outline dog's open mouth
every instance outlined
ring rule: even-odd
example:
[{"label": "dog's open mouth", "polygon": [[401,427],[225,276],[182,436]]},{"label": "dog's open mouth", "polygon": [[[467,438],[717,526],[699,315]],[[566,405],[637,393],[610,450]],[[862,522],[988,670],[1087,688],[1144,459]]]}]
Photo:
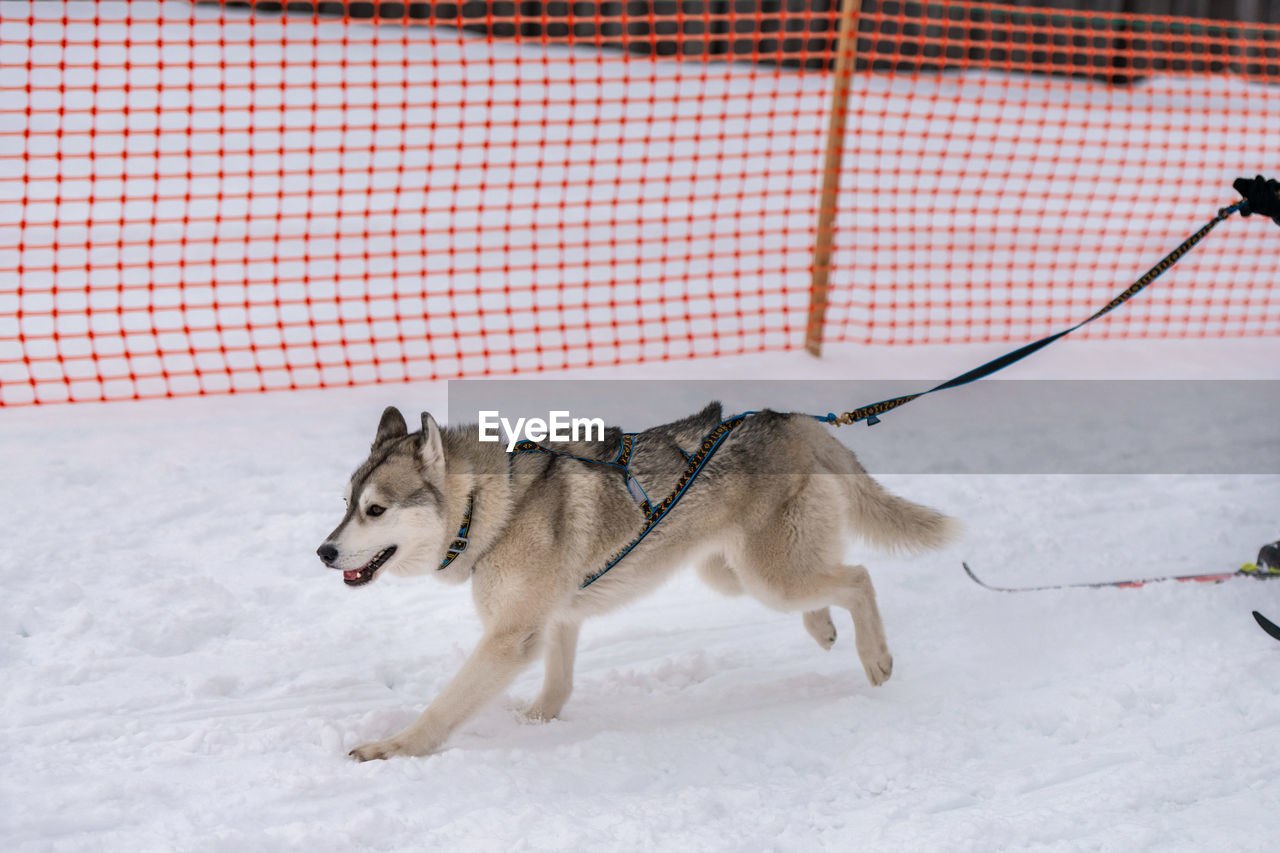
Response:
[{"label": "dog's open mouth", "polygon": [[344,571],[343,576],[344,583],[351,587],[359,586],[369,583],[374,577],[376,573],[396,551],[396,545],[385,548],[372,558],[369,562],[359,569]]}]

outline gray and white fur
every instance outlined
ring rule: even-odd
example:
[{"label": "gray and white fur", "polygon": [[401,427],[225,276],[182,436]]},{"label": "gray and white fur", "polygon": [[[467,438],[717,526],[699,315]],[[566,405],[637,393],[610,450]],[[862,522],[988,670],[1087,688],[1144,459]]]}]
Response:
[{"label": "gray and white fur", "polygon": [[[710,459],[677,505],[620,564],[588,587],[580,585],[638,534],[645,520],[619,469],[543,453],[507,453],[499,443],[480,442],[475,426],[441,428],[424,412],[420,430],[410,433],[398,409],[385,409],[368,458],[350,478],[346,515],[317,551],[327,566],[343,571],[346,584],[360,587],[385,573],[432,576],[456,585],[469,580],[484,636],[458,673],[412,725],[389,738],[357,747],[350,754],[361,760],[426,754],[439,750],[453,731],[501,692],[541,654],[545,662],[545,685],[525,714],[535,720],[556,718],[570,695],[577,638],[582,621],[650,593],[679,568],[693,563],[708,586],[728,595],[747,593],[773,609],[802,613],[805,629],[826,650],[836,641],[830,605],[850,611],[855,627],[855,645],[869,682],[877,686],[890,677],[892,661],[868,570],[842,561],[846,538],[852,534],[888,551],[917,551],[942,547],[960,532],[955,519],[886,492],[824,425],[810,417],[765,411],[749,416]],[[637,434],[630,470],[654,501],[670,492],[705,434],[723,419],[718,402],[688,418]],[[611,428],[602,442],[558,444],[556,450],[608,462],[617,457],[622,433]],[[468,547],[446,567],[440,567],[470,502],[473,507]]]}]

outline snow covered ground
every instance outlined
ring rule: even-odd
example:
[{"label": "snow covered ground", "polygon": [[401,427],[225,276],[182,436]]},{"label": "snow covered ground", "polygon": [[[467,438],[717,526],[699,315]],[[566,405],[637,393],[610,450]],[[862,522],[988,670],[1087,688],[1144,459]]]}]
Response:
[{"label": "snow covered ground", "polygon": [[[1252,624],[1251,608],[1280,617],[1280,580],[1004,595],[981,590],[961,574],[962,557],[998,584],[1233,569],[1280,533],[1280,475],[1118,476],[899,475],[882,477],[893,489],[963,518],[969,537],[947,552],[896,560],[849,548],[873,570],[895,660],[894,678],[878,690],[865,684],[846,619],[832,651],[818,650],[795,617],[716,595],[685,575],[635,607],[587,624],[579,651],[577,689],[560,721],[523,725],[515,712],[537,692],[541,668],[532,668],[434,757],[355,764],[345,751],[408,724],[457,668],[479,634],[466,590],[392,577],[353,591],[316,561],[313,550],[340,516],[343,481],[364,453],[382,405],[443,411],[447,389],[441,383],[251,396],[27,408],[0,413],[5,539],[0,610],[0,836],[5,850],[1010,850],[1264,850],[1280,836],[1280,646]],[[1010,372],[1021,377],[1280,378],[1280,340],[1184,342],[1065,341]],[[994,354],[996,347],[834,348],[818,363],[799,353],[657,365],[589,376],[938,379]],[[947,424],[910,424],[922,445],[948,442]],[[866,429],[856,426],[836,433],[856,448]],[[877,431],[909,428],[889,419]]]}]

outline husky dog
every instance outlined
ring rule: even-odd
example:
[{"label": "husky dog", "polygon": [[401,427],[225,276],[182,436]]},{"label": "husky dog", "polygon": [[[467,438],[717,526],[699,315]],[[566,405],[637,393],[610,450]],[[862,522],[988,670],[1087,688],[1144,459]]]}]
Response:
[{"label": "husky dog", "polygon": [[[616,567],[585,587],[583,583],[633,540],[644,526],[645,514],[628,489],[627,472],[608,463],[619,457],[623,433],[611,427],[602,441],[556,444],[557,453],[508,453],[500,443],[480,442],[476,426],[442,428],[425,412],[419,430],[411,433],[398,409],[384,410],[368,457],[349,480],[346,515],[317,552],[352,587],[369,584],[383,574],[430,575],[455,585],[469,580],[484,635],[462,668],[414,723],[391,738],[359,746],[350,753],[360,761],[436,752],[455,729],[500,692],[541,653],[545,661],[545,685],[525,714],[536,721],[557,717],[570,694],[577,639],[582,621],[633,600],[657,587],[682,565],[695,564],[705,583],[727,595],[747,593],[773,609],[802,613],[805,630],[826,650],[837,640],[828,605],[846,608],[854,619],[856,648],[870,684],[881,685],[893,667],[867,569],[841,561],[848,533],[888,550],[918,550],[943,547],[960,529],[954,519],[886,492],[820,422],[809,416],[762,411],[744,419],[710,458],[675,507]],[[705,435],[723,419],[717,402],[692,417],[635,434],[629,474],[658,501],[671,492]]]}]

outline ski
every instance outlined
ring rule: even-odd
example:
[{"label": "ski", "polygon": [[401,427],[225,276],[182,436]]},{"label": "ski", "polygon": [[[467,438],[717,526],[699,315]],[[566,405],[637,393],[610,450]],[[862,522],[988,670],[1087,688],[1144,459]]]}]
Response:
[{"label": "ski", "polygon": [[999,592],[1031,592],[1067,589],[1100,588],[1137,588],[1148,584],[1169,581],[1203,583],[1219,583],[1237,577],[1252,577],[1257,578],[1280,577],[1280,572],[1270,571],[1266,568],[1261,569],[1255,564],[1246,564],[1236,571],[1211,573],[1091,582],[1082,582],[1033,586],[1003,587],[987,583],[980,579],[966,563],[962,563],[965,573],[976,583],[986,589]]},{"label": "ski", "polygon": [[1253,611],[1252,614],[1258,624],[1268,635],[1277,640],[1280,640],[1280,627],[1273,623],[1257,611]]}]

